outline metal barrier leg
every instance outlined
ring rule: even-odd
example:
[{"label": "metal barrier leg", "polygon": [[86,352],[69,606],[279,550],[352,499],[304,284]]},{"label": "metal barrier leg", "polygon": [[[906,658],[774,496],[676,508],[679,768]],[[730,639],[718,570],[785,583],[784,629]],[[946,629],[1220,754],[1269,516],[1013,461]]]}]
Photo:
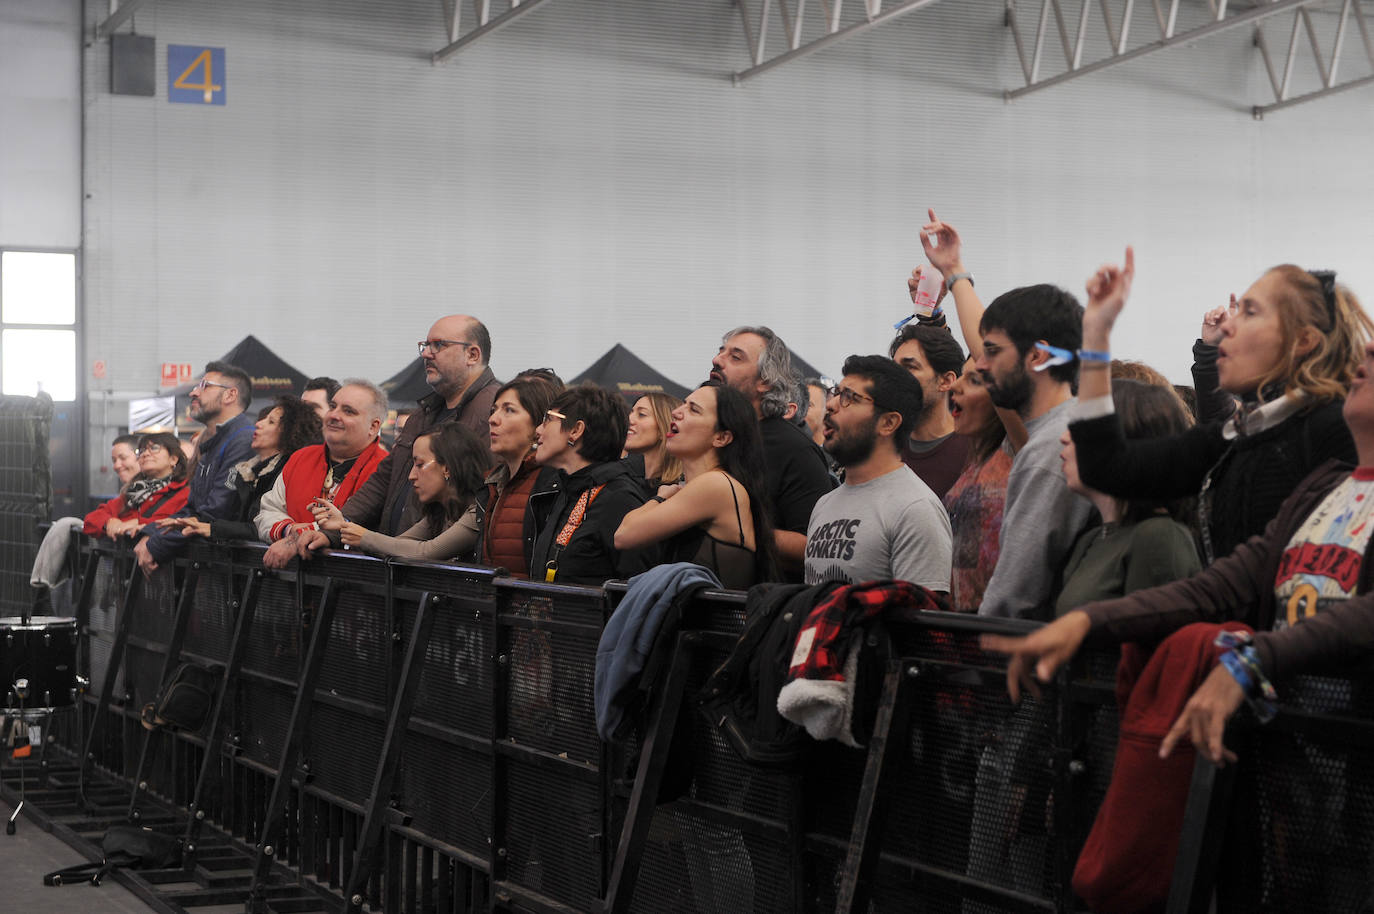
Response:
[{"label": "metal barrier leg", "polygon": [[649,828],[654,813],[676,721],[681,708],[690,662],[691,646],[696,640],[695,633],[682,633],[676,638],[670,666],[648,730],[640,747],[641,755],[612,869],[604,910],[610,914],[621,914],[629,910]]},{"label": "metal barrier leg", "polygon": [[900,657],[890,657],[887,662],[880,702],[874,724],[850,837],[849,849],[840,874],[836,908],[837,914],[867,910],[873,875],[881,848],[881,837],[887,806],[883,800],[900,765],[908,725],[909,687],[906,679],[919,673],[919,667],[905,668]]},{"label": "metal barrier leg", "polygon": [[1196,758],[1186,807],[1183,827],[1166,909],[1167,914],[1207,914],[1223,843],[1235,780],[1235,765],[1220,770],[1200,754]]},{"label": "metal barrier leg", "polygon": [[130,618],[144,574],[136,563],[132,567],[118,613],[115,636],[102,686],[84,742],[78,776],[78,797],[82,807],[91,808],[86,796],[86,778],[89,767],[94,761],[93,747],[102,722],[108,711],[127,643]]},{"label": "metal barrier leg", "polygon": [[220,765],[220,736],[227,709],[232,707],[231,694],[246,652],[264,572],[255,568],[248,576],[235,620],[234,628],[218,692],[214,699],[205,731],[206,745],[197,779],[188,808],[189,815],[184,840],[184,864],[188,869],[194,865],[196,850],[205,815],[203,801]]},{"label": "metal barrier leg", "polygon": [[[199,562],[192,562],[184,576],[173,624],[173,631],[170,638],[159,679],[158,693],[153,701],[159,701],[179,657],[193,606],[201,566]],[[154,740],[162,736],[159,732],[144,730],[139,758],[132,780],[133,784],[127,816],[131,823],[138,823],[142,817],[138,804],[147,787],[145,772]]]},{"label": "metal barrier leg", "polygon": [[332,578],[326,578],[312,627],[307,654],[293,705],[287,738],[278,767],[275,783],[265,812],[246,909],[254,914],[266,914],[266,889],[287,804],[288,795],[293,788],[294,775],[313,705],[315,686],[322,668],[337,597],[337,589]]},{"label": "metal barrier leg", "polygon": [[393,794],[399,773],[399,764],[406,731],[418,688],[426,650],[434,624],[434,615],[443,597],[426,592],[421,596],[400,673],[400,684],[389,716],[379,761],[345,892],[345,911],[361,911],[382,834],[383,819],[388,814],[388,799]]}]

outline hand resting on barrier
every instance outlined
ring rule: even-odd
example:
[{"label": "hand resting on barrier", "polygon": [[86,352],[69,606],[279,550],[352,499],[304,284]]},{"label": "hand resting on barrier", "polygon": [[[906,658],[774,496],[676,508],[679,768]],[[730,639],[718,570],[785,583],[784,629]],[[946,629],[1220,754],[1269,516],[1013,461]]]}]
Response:
[{"label": "hand resting on barrier", "polygon": [[277,570],[284,569],[297,554],[299,535],[293,532],[285,537],[270,544],[263,556],[262,563],[265,568]]},{"label": "hand resting on barrier", "polygon": [[157,569],[158,565],[157,561],[153,558],[148,548],[146,539],[138,542],[134,548],[134,553],[140,568],[146,576],[150,576]]},{"label": "hand resting on barrier", "polygon": [[[1006,674],[1009,694],[1014,703],[1020,701],[1022,685],[1038,698],[1040,694],[1038,683],[1049,682],[1059,667],[1072,658],[1090,631],[1091,623],[1089,616],[1081,610],[1074,610],[1029,635],[1022,637],[984,635],[979,639],[983,650],[1010,655]],[[1034,677],[1031,676],[1029,666],[1034,663]]]},{"label": "hand resting on barrier", "polygon": [[1159,751],[1160,758],[1167,758],[1182,738],[1190,739],[1197,752],[1219,767],[1238,760],[1236,754],[1224,746],[1223,736],[1226,723],[1244,701],[1244,692],[1226,667],[1217,665],[1189,700],[1179,717],[1165,737]]}]

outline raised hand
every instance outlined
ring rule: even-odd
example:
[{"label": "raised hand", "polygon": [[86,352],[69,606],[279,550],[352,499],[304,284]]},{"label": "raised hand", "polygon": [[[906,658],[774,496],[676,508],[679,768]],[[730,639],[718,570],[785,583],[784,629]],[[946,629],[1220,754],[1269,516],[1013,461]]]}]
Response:
[{"label": "raised hand", "polygon": [[[1008,693],[1014,702],[1019,702],[1023,685],[1038,697],[1039,691],[1037,682],[1046,683],[1050,681],[1057,669],[1073,657],[1090,630],[1091,622],[1086,613],[1075,610],[1025,637],[982,635],[979,645],[985,650],[1009,655],[1007,674]],[[1030,664],[1034,664],[1034,679],[1030,674]]]},{"label": "raised hand", "polygon": [[928,262],[942,273],[945,278],[962,271],[962,245],[960,237],[956,229],[938,218],[933,209],[928,209],[929,222],[922,227],[920,234],[922,246]]},{"label": "raised hand", "polygon": [[341,526],[340,530],[342,542],[347,546],[352,547],[361,545],[363,538],[368,531],[365,527],[356,523],[349,522]]},{"label": "raised hand", "polygon": [[1117,318],[1123,309],[1129,296],[1135,270],[1133,248],[1127,245],[1124,266],[1104,265],[1088,279],[1086,287],[1088,297],[1083,320],[1084,348],[1106,348],[1106,342]]},{"label": "raised hand", "polygon": [[1218,345],[1223,335],[1222,328],[1225,320],[1236,313],[1238,305],[1235,295],[1232,294],[1228,305],[1215,308],[1209,311],[1204,315],[1199,333],[1200,337],[1205,344],[1214,346]]}]

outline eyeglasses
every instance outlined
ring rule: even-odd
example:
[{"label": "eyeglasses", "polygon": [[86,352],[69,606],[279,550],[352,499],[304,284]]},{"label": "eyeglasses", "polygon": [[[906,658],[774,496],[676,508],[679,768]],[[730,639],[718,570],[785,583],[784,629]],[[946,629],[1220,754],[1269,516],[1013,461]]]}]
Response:
[{"label": "eyeglasses", "polygon": [[567,417],[562,413],[552,409],[549,409],[545,415],[544,422],[548,422],[555,419],[561,422],[565,421]]},{"label": "eyeglasses", "polygon": [[467,341],[440,340],[427,340],[418,342],[417,347],[419,355],[423,357],[428,352],[436,354],[451,346],[468,346],[473,344]]},{"label": "eyeglasses", "polygon": [[135,452],[137,457],[146,454],[152,454],[167,451],[163,445],[153,442],[149,442]]},{"label": "eyeglasses", "polygon": [[201,391],[209,387],[225,389],[230,389],[233,385],[224,384],[210,381],[208,379],[202,378],[195,387],[194,390]]},{"label": "eyeglasses", "polygon": [[827,398],[838,398],[842,408],[850,406],[857,401],[870,402],[877,402],[871,397],[860,394],[847,388],[835,386],[828,389],[827,394]]}]

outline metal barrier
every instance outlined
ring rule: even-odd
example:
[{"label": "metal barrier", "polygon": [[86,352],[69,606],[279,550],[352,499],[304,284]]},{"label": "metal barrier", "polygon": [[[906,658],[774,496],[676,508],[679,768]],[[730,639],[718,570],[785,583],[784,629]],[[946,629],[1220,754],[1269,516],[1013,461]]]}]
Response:
[{"label": "metal barrier", "polygon": [[[1110,656],[1093,656],[1036,700],[1009,705],[1001,660],[978,650],[978,633],[1027,630],[1025,625],[942,614],[888,618],[873,737],[864,751],[817,743],[796,770],[756,767],[741,761],[697,710],[695,692],[733,646],[743,624],[744,594],[709,591],[692,606],[642,733],[627,746],[607,747],[596,736],[593,711],[594,652],[605,620],[623,591],[517,582],[488,569],[386,562],[349,553],[330,553],[281,573],[262,570],[258,545],[198,546],[145,581],[121,546],[94,544],[82,583],[83,664],[93,685],[85,703],[97,710],[80,735],[83,783],[112,775],[133,787],[127,817],[184,834],[190,868],[204,864],[211,832],[243,842],[255,856],[236,896],[252,911],[268,911],[289,882],[329,893],[346,910],[731,911],[842,910],[1073,911],[1069,874],[1110,775],[1115,733]],[[142,731],[137,712],[182,661],[217,669],[222,686],[203,735]],[[672,802],[657,802],[670,745],[691,754],[690,782]],[[207,903],[205,891],[179,899]]]},{"label": "metal barrier", "polygon": [[39,541],[39,525],[51,519],[52,493],[49,451],[49,436],[53,413],[52,399],[43,393],[37,397],[0,396],[0,616],[15,616],[34,608],[34,592],[29,582]]}]

